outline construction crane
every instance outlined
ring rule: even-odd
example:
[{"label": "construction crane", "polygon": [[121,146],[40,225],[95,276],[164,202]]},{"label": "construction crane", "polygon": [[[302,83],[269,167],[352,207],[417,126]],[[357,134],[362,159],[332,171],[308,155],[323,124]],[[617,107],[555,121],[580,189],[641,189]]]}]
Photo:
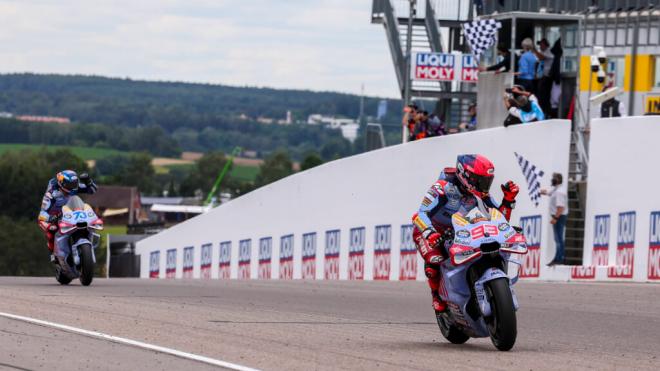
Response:
[{"label": "construction crane", "polygon": [[237,156],[242,151],[242,147],[235,147],[232,151],[227,160],[224,166],[217,177],[211,190],[208,194],[206,199],[204,202],[204,206],[208,206],[211,202],[220,185],[222,180],[228,171],[232,164],[235,156]]}]

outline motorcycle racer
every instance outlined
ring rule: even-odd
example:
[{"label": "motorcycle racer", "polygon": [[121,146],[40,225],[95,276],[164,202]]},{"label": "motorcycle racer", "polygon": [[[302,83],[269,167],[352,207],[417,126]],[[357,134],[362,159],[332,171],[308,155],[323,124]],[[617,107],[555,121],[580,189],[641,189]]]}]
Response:
[{"label": "motorcycle racer", "polygon": [[494,166],[491,161],[484,156],[476,154],[466,154],[457,156],[457,163],[455,168],[445,168],[438,179],[427,192],[417,213],[413,214],[413,239],[425,263],[425,272],[432,295],[434,309],[439,312],[446,310],[446,305],[439,296],[438,291],[440,284],[439,264],[447,257],[443,242],[453,240],[453,231],[451,219],[453,214],[460,211],[466,213],[477,205],[479,198],[488,208],[497,208],[509,220],[514,207],[519,188],[512,180],[500,186],[504,194],[502,202],[498,205],[489,193],[490,187],[494,178]]},{"label": "motorcycle racer", "polygon": [[53,253],[55,236],[58,230],[58,222],[62,212],[62,207],[67,204],[70,197],[81,193],[93,194],[98,190],[96,185],[86,172],[79,175],[75,171],[69,170],[63,170],[48,182],[48,186],[43,198],[38,219],[38,224],[43,231],[47,239],[47,246],[50,253],[51,262],[55,261]]}]

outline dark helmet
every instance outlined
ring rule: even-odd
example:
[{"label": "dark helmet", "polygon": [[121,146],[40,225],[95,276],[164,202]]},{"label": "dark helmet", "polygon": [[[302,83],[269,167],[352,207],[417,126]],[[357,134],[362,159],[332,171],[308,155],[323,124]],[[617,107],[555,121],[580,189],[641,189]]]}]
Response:
[{"label": "dark helmet", "polygon": [[524,111],[527,112],[531,111],[531,105],[529,100],[528,97],[524,96],[525,95],[521,95],[516,98],[516,103],[519,108]]},{"label": "dark helmet", "polygon": [[456,175],[460,183],[465,190],[480,198],[486,197],[489,193],[490,188],[494,178],[494,166],[490,160],[484,156],[476,154],[467,154],[457,156]]},{"label": "dark helmet", "polygon": [[60,189],[65,193],[69,193],[78,189],[79,184],[79,180],[78,176],[75,171],[69,170],[65,170],[60,172],[56,175],[57,182]]}]

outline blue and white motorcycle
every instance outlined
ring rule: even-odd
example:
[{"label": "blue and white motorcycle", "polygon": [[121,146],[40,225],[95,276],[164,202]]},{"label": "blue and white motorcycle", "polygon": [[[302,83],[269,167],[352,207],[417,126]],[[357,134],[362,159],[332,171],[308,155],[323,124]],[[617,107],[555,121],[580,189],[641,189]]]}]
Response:
[{"label": "blue and white motorcycle", "polygon": [[[513,286],[518,280],[519,266],[523,263],[517,258],[527,253],[526,240],[519,228],[511,226],[497,209],[487,209],[479,199],[479,204],[465,215],[457,213],[452,216],[452,222],[454,229],[454,239],[446,243],[449,258],[441,264],[441,278],[439,294],[443,300],[447,302],[447,310],[436,313],[437,322],[444,337],[454,344],[463,344],[471,337],[490,337],[496,348],[502,351],[508,351],[514,346],[517,334],[516,314],[518,303]],[[510,279],[508,274],[509,262],[514,263],[515,273]]]},{"label": "blue and white motorcycle", "polygon": [[86,286],[90,285],[93,279],[94,269],[96,260],[94,252],[100,241],[99,231],[103,230],[103,222],[88,204],[84,203],[78,196],[72,196],[62,210],[62,216],[59,222],[59,231],[55,238],[56,254],[55,269],[55,277],[60,284],[67,285],[75,278],[79,278],[82,285]]}]

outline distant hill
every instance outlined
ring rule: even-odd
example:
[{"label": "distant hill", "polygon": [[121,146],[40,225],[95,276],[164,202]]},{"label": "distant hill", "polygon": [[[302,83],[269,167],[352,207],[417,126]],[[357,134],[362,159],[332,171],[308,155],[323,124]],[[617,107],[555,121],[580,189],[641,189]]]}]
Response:
[{"label": "distant hill", "polygon": [[[250,118],[265,117],[284,120],[288,109],[292,112],[294,119],[305,119],[309,114],[318,113],[356,118],[359,114],[359,96],[339,93],[248,87],[234,87],[219,85],[173,82],[155,82],[93,76],[25,74],[0,74],[0,110],[20,114],[46,115],[67,117],[76,122],[117,124],[131,126],[158,125],[171,132],[183,127],[200,130],[206,127],[216,127],[235,122],[241,114]],[[375,116],[379,98],[365,98],[365,114]],[[398,100],[390,100],[388,105],[393,118],[397,117],[400,105]]]}]

